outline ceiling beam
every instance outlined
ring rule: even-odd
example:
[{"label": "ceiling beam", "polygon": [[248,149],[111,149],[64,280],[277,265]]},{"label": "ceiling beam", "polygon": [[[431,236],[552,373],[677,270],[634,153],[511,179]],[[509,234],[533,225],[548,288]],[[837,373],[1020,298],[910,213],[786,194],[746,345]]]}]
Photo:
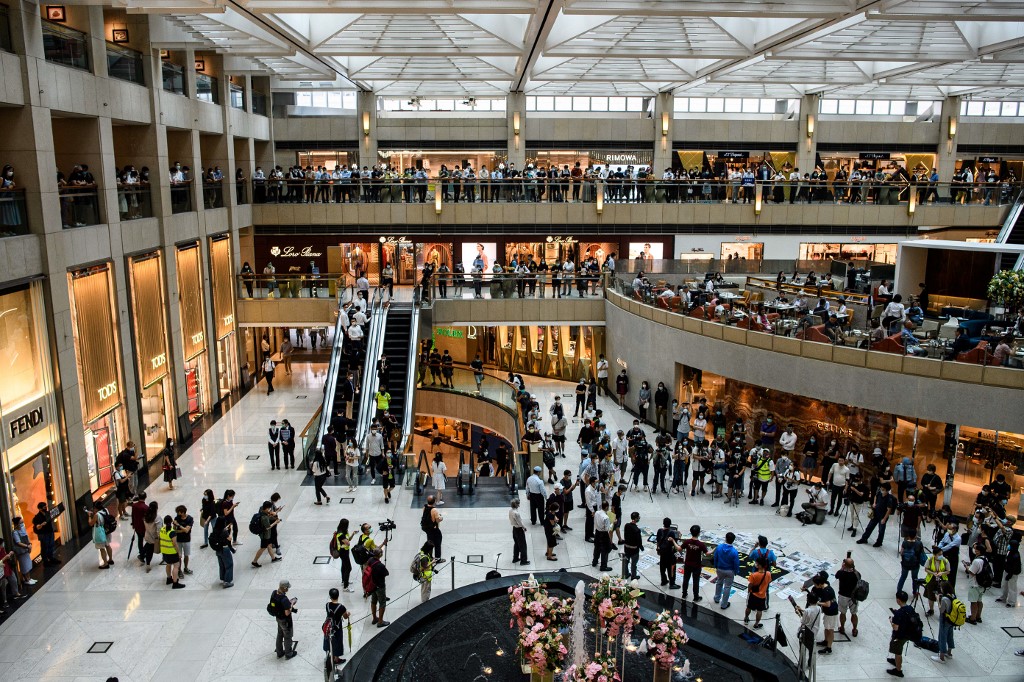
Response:
[{"label": "ceiling beam", "polygon": [[534,65],[543,52],[545,46],[552,29],[562,9],[564,0],[540,0],[536,12],[531,18],[526,31],[523,44],[524,49],[518,61],[514,78],[512,84],[512,91],[521,92],[530,79]]}]

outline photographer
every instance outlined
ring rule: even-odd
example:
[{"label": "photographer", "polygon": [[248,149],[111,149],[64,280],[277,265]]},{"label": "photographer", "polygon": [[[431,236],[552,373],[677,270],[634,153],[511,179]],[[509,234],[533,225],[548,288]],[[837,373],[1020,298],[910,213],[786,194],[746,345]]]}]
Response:
[{"label": "photographer", "polygon": [[373,549],[363,571],[363,582],[364,592],[371,596],[371,611],[372,619],[371,624],[381,628],[387,627],[390,623],[384,619],[384,613],[388,599],[386,591],[386,579],[389,574],[388,570],[381,559],[382,549]]},{"label": "photographer", "polygon": [[923,545],[917,537],[917,528],[905,528],[903,534],[904,538],[901,544],[900,553],[900,575],[897,585],[897,591],[902,591],[908,575],[912,576],[912,594],[918,594],[918,577],[920,567],[924,558],[925,550]]},{"label": "photographer", "polygon": [[906,538],[912,530],[915,536],[920,528],[922,519],[926,510],[926,506],[920,503],[912,492],[908,491],[905,502],[899,505],[898,509],[901,515],[901,534]]},{"label": "photographer", "polygon": [[275,616],[277,624],[276,651],[278,658],[285,658],[289,661],[297,655],[294,649],[293,634],[293,623],[292,616],[299,611],[295,608],[296,598],[287,598],[287,592],[290,587],[290,582],[286,580],[281,580],[278,589],[271,594],[268,610]]},{"label": "photographer", "polygon": [[803,522],[806,524],[811,523],[819,525],[824,521],[826,503],[825,496],[825,492],[821,481],[815,481],[811,489],[807,491],[808,497],[808,501],[802,504],[805,515]]},{"label": "photographer", "polygon": [[421,529],[426,533],[427,539],[432,545],[437,564],[443,563],[441,544],[442,542],[442,534],[438,525],[444,520],[442,516],[435,506],[435,499],[433,495],[429,495],[426,500],[421,519]]},{"label": "photographer", "polygon": [[780,513],[783,507],[787,510],[786,517],[792,517],[798,490],[803,480],[803,474],[799,468],[795,466],[791,466],[783,477],[783,495],[780,509]]},{"label": "photographer", "polygon": [[844,494],[848,507],[850,525],[845,529],[851,531],[852,536],[856,536],[858,527],[863,525],[860,516],[860,511],[862,506],[867,499],[868,494],[867,487],[860,474],[851,474],[847,482],[846,490]]},{"label": "photographer", "polygon": [[942,479],[936,473],[936,466],[933,464],[929,464],[920,482],[921,489],[919,498],[927,507],[929,511],[929,516],[933,516],[935,511],[935,507],[940,494],[943,492],[944,486]]}]

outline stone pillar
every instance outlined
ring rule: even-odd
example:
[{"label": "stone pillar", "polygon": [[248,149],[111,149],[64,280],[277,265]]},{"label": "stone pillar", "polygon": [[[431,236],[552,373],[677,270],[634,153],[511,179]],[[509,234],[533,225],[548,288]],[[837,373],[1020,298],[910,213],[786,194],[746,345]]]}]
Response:
[{"label": "stone pillar", "polygon": [[[817,136],[820,129],[819,114],[819,95],[806,95],[801,98],[800,106],[796,160],[795,164],[800,170],[801,174],[812,172],[815,167]],[[812,124],[813,128],[812,133],[807,132]]]},{"label": "stone pillar", "polygon": [[[366,166],[370,168],[377,163],[378,149],[376,103],[376,94],[371,91],[357,91],[357,136],[359,140],[359,150],[358,157],[360,167]],[[368,134],[366,123],[368,122]]]},{"label": "stone pillar", "polygon": [[[961,98],[957,96],[951,96],[943,100],[940,111],[939,137],[936,150],[936,165],[939,175],[939,181],[943,183],[949,183],[954,175],[957,156],[957,142],[960,129],[960,116]],[[948,186],[945,191],[940,190],[940,195],[947,197],[949,193]],[[955,121],[955,132],[951,135],[951,120]]]},{"label": "stone pillar", "polygon": [[[513,92],[506,96],[507,137],[508,163],[514,163],[519,170],[525,167],[526,157],[526,95],[522,92]],[[519,122],[518,135],[516,133],[516,118]]]},{"label": "stone pillar", "polygon": [[659,178],[666,168],[671,167],[673,150],[673,130],[674,96],[670,93],[659,93],[655,99],[654,114],[653,159],[651,171]]}]

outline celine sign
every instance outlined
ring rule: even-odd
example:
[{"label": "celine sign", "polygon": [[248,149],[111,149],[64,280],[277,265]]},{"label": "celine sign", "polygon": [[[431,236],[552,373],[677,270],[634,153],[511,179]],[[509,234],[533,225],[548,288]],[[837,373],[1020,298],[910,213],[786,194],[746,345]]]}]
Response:
[{"label": "celine sign", "polygon": [[322,252],[314,251],[312,246],[307,246],[297,249],[292,246],[271,246],[270,250],[271,256],[282,258],[313,258],[322,256]]},{"label": "celine sign", "polygon": [[4,421],[4,431],[11,444],[28,437],[46,426],[47,422],[44,406],[44,398],[40,398],[5,416]]},{"label": "celine sign", "polygon": [[814,422],[816,428],[821,431],[848,437],[853,437],[854,433],[852,429],[847,428],[834,424],[817,420]]}]

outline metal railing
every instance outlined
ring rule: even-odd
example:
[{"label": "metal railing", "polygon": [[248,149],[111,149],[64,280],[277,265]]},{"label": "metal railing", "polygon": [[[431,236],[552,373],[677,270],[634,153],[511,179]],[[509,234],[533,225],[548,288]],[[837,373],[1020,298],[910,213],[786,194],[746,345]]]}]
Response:
[{"label": "metal railing", "polygon": [[264,116],[268,116],[268,96],[260,91],[254,90],[252,92],[252,113]]},{"label": "metal railing", "polygon": [[219,83],[217,78],[206,74],[196,74],[196,100],[216,104],[220,103]]},{"label": "metal railing", "polygon": [[87,34],[70,27],[43,20],[42,25],[42,31],[45,60],[51,62],[78,69],[89,70],[90,66]]},{"label": "metal railing", "polygon": [[162,77],[162,89],[173,94],[187,96],[185,75],[184,68],[167,61],[162,61],[161,65]]},{"label": "metal railing", "polygon": [[[345,332],[340,315],[336,319],[335,326],[334,343],[332,349],[324,385],[324,397],[319,411],[319,420],[315,428],[311,429],[312,420],[303,432],[302,449],[304,467],[312,450],[318,447],[329,426],[334,413],[333,406],[338,378],[340,356],[344,349],[347,341]],[[312,434],[312,440],[307,442],[306,432]],[[344,448],[343,443],[338,446]]]},{"label": "metal railing", "polygon": [[249,203],[248,190],[248,183],[244,181],[235,181],[236,205],[246,205]]},{"label": "metal railing", "polygon": [[485,372],[478,387],[473,369],[461,367],[454,367],[450,383],[442,382],[442,377],[433,373],[429,368],[416,367],[421,377],[418,388],[433,390],[449,391],[487,400],[509,412],[514,418],[518,419],[519,413],[519,407],[512,394],[512,390],[508,383],[495,375]]},{"label": "metal railing", "polygon": [[238,298],[262,299],[269,298],[329,298],[334,297],[340,300],[347,289],[346,282],[352,277],[345,274],[326,273],[317,275],[305,273],[282,273],[273,275],[257,274],[240,274],[236,276],[237,285],[236,290]]},{"label": "metal railing", "polygon": [[593,180],[574,182],[544,182],[537,180],[479,180],[455,182],[451,179],[432,177],[425,180],[412,178],[358,178],[301,179],[287,178],[255,180],[254,203],[433,203],[438,192],[443,203],[596,203],[599,197],[604,204],[633,203],[706,203],[756,205],[760,196],[761,206],[823,204],[906,205],[913,199],[916,206],[957,203],[964,205],[1005,205],[1013,203],[1023,186],[1019,183],[939,183],[911,184],[904,182],[829,182],[814,184],[787,181],[761,182],[746,186],[728,181],[695,179],[691,181],[641,180],[616,182]]},{"label": "metal railing", "polygon": [[99,197],[97,187],[63,187],[59,189],[59,196],[62,224],[65,229],[100,224],[102,220],[99,204]]},{"label": "metal railing", "polygon": [[172,214],[179,214],[193,211],[192,180],[185,181],[171,184],[170,188],[171,198],[171,206]]},{"label": "metal railing", "polygon": [[418,335],[420,316],[420,306],[413,305],[410,323],[411,329],[409,347],[407,353],[407,372],[405,390],[405,403],[401,428],[401,439],[395,452],[405,452],[407,445],[411,445],[415,412],[414,405],[414,400],[417,383],[417,372],[416,367],[419,343]]},{"label": "metal railing", "polygon": [[553,273],[522,274],[489,272],[485,273],[464,273],[434,274],[431,279],[429,297],[420,292],[421,298],[426,304],[438,299],[455,298],[472,298],[483,299],[595,297],[602,295],[602,277],[600,273],[574,274],[568,277],[561,272],[556,279]]},{"label": "metal railing", "polygon": [[204,180],[203,185],[203,197],[205,209],[225,208],[223,189],[223,181],[211,180]]},{"label": "metal railing", "polygon": [[371,293],[368,308],[370,318],[368,323],[369,329],[365,335],[364,340],[366,351],[361,382],[361,392],[356,419],[356,443],[362,448],[375,413],[374,404],[379,379],[376,369],[376,364],[382,350],[386,324],[387,310],[380,295],[380,289],[373,289]]},{"label": "metal railing", "polygon": [[122,221],[153,217],[151,186],[128,185],[119,187],[117,191],[118,197],[118,211]]},{"label": "metal railing", "polygon": [[29,233],[27,206],[25,198],[25,189],[14,189],[0,190],[0,237],[4,237],[24,235]]}]

